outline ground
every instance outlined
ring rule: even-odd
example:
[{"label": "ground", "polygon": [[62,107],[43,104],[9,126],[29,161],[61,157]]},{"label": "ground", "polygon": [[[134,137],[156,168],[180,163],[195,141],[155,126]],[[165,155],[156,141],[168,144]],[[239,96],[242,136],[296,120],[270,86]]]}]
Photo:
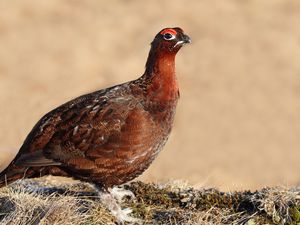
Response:
[{"label": "ground", "polygon": [[[266,188],[253,192],[248,191],[236,192],[222,192],[216,189],[195,189],[181,182],[172,182],[165,184],[160,184],[137,182],[132,182],[122,187],[134,193],[135,198],[124,198],[121,204],[123,208],[132,208],[132,216],[141,219],[143,224],[208,224],[245,224],[249,225],[270,224],[300,224],[300,189],[274,188]],[[94,187],[89,184],[68,179],[49,176],[42,178],[20,181],[0,189],[0,225],[13,224],[44,224],[59,224],[63,225],[74,224],[91,224],[104,225],[115,224],[116,220],[101,203]]]}]

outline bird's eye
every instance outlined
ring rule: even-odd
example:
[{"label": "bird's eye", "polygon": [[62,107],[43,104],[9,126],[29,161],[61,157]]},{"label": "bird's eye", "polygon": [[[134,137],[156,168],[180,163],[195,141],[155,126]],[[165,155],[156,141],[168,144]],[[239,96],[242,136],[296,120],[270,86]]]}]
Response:
[{"label": "bird's eye", "polygon": [[175,36],[173,34],[169,33],[165,33],[163,36],[164,39],[167,40],[171,40],[175,38]]}]

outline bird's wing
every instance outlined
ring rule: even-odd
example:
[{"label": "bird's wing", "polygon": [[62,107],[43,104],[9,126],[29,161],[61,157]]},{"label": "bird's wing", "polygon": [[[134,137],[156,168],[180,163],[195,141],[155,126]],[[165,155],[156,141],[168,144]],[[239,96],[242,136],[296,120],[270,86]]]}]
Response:
[{"label": "bird's wing", "polygon": [[40,119],[33,128],[26,138],[17,155],[11,164],[22,166],[37,165],[59,165],[61,162],[56,162],[49,158],[45,158],[44,151],[46,147],[50,142],[53,136],[59,132],[62,124],[69,123],[69,128],[71,128],[72,124],[76,124],[77,120],[91,108],[96,105],[103,106],[107,104],[107,99],[105,96],[105,92],[110,89],[107,89],[78,97],[60,106],[49,112]]}]

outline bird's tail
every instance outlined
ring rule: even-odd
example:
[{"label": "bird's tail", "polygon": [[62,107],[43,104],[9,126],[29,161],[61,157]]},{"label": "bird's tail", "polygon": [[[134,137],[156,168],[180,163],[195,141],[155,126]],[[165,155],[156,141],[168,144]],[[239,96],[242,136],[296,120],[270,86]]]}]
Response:
[{"label": "bird's tail", "polygon": [[[17,167],[11,164],[5,169],[5,170],[0,173],[0,188],[9,184],[17,180],[28,176],[29,175],[26,170],[27,169],[23,167]],[[29,170],[28,172],[30,172]]]},{"label": "bird's tail", "polygon": [[[16,157],[12,159],[11,159],[13,156],[13,152],[16,152],[16,150],[12,149],[0,149],[1,156],[0,173],[0,188],[16,180],[20,177],[22,177],[21,173],[22,174],[24,173],[25,169],[17,168],[13,165]],[[9,165],[5,167],[5,164],[9,162],[7,161],[10,160],[10,161]]]},{"label": "bird's tail", "polygon": [[13,164],[13,161],[4,171],[0,173],[0,188],[9,184],[17,180],[27,178],[34,178],[44,176],[46,175],[61,176],[69,177],[70,175],[60,168],[56,166],[42,167],[29,167],[17,166]]},{"label": "bird's tail", "polygon": [[[19,158],[21,158],[22,156],[21,151],[19,151],[19,152],[6,168],[0,173],[0,188],[9,184],[15,181],[20,179],[25,178],[39,177],[40,175],[39,167],[30,167],[26,165],[20,165],[17,163]],[[24,158],[26,158],[26,157],[22,157]]]}]

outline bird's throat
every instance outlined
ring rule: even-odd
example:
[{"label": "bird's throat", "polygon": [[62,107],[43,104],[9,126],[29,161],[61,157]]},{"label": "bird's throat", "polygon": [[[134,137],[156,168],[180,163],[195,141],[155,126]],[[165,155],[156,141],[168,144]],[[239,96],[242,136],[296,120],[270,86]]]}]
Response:
[{"label": "bird's throat", "polygon": [[175,72],[175,54],[171,53],[166,53],[158,53],[154,55],[149,54],[148,60],[146,66],[145,76],[147,77],[148,81],[150,80],[147,90],[148,94],[154,100],[160,101],[164,101],[177,100],[179,96],[179,92],[178,85]]}]

